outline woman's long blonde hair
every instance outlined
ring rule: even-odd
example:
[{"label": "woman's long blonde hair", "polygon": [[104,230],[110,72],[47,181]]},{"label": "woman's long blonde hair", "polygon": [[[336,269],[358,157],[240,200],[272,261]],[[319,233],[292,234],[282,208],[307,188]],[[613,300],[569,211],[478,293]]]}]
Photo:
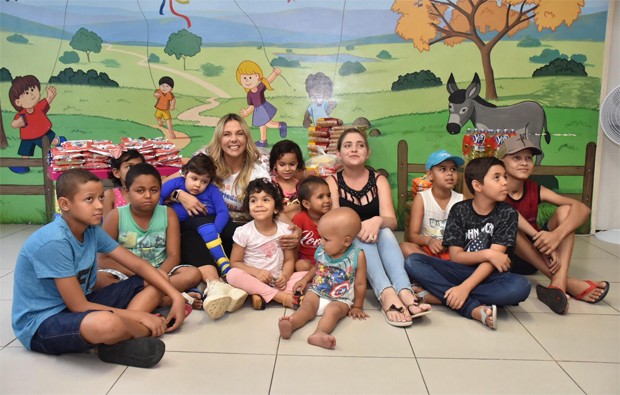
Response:
[{"label": "woman's long blonde hair", "polygon": [[[273,90],[268,80],[264,77],[263,72],[259,65],[252,61],[247,60],[240,63],[236,71],[236,78],[239,84],[241,84],[241,75],[249,75],[258,74],[261,82],[263,83],[268,90]],[[249,89],[244,88],[247,93]]]},{"label": "woman's long blonde hair", "polygon": [[213,136],[210,142],[206,147],[205,151],[213,160],[216,166],[217,170],[218,188],[222,186],[221,181],[234,174],[226,162],[223,152],[221,142],[225,125],[231,121],[238,121],[246,137],[245,155],[241,169],[233,184],[233,191],[239,190],[242,194],[237,197],[242,201],[244,197],[246,188],[250,181],[251,174],[254,167],[258,162],[260,155],[251,136],[249,127],[244,119],[238,114],[231,113],[221,117],[215,128]]}]

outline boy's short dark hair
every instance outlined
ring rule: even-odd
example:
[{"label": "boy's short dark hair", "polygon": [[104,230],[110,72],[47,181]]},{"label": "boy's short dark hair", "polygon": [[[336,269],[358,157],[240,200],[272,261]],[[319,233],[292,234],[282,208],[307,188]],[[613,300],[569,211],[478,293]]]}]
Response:
[{"label": "boy's short dark hair", "polygon": [[274,144],[270,152],[269,163],[269,169],[274,171],[276,164],[277,160],[283,155],[287,153],[292,153],[295,155],[298,162],[297,165],[297,170],[305,170],[305,164],[301,150],[298,144],[290,140],[282,140]]},{"label": "boy's short dark hair", "polygon": [[323,185],[328,186],[327,182],[323,178],[319,176],[308,176],[299,182],[297,187],[297,191],[298,199],[301,204],[301,209],[305,211],[307,210],[303,205],[303,200],[309,201],[312,195],[316,189],[319,185]]},{"label": "boy's short dark hair", "polygon": [[56,183],[56,191],[57,199],[64,197],[71,201],[78,191],[80,186],[92,181],[97,182],[102,182],[96,175],[85,169],[71,169],[63,172],[59,177]]},{"label": "boy's short dark hair", "polygon": [[475,195],[475,191],[472,184],[474,180],[479,182],[482,186],[484,183],[484,179],[487,174],[489,170],[492,166],[498,165],[505,168],[504,163],[500,160],[494,157],[484,157],[480,158],[475,158],[470,161],[467,165],[465,169],[465,181],[468,189],[471,193]]},{"label": "boy's short dark hair", "polygon": [[217,174],[217,169],[215,164],[212,158],[202,153],[200,153],[193,156],[187,163],[188,164],[183,165],[181,171],[184,176],[189,172],[192,172],[198,175],[208,175],[212,182],[216,181]]},{"label": "boy's short dark hair", "polygon": [[150,175],[154,177],[158,180],[159,185],[161,188],[162,182],[161,175],[153,165],[146,163],[142,163],[134,165],[130,168],[126,175],[125,180],[125,186],[128,191],[136,178],[142,175]]},{"label": "boy's short dark hair", "polygon": [[273,183],[269,179],[265,178],[259,178],[251,181],[248,185],[245,195],[243,205],[244,211],[249,212],[249,202],[251,194],[256,193],[264,192],[269,195],[274,199],[275,205],[275,211],[273,217],[276,218],[278,214],[282,211],[284,207],[283,200],[283,194],[279,186]]},{"label": "boy's short dark hair", "polygon": [[33,75],[28,75],[24,76],[19,76],[14,78],[11,85],[9,92],[9,98],[12,105],[16,111],[21,111],[23,108],[15,103],[23,93],[25,93],[28,88],[34,87],[38,88],[40,91],[41,87],[39,80]]},{"label": "boy's short dark hair", "polygon": [[171,77],[167,76],[164,76],[159,79],[159,85],[166,84],[170,86],[172,88],[174,88],[174,81]]}]

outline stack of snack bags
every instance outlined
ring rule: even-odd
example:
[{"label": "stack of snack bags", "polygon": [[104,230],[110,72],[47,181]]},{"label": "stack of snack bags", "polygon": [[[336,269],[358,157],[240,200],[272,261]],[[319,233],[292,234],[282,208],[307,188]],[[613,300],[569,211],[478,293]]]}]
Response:
[{"label": "stack of snack bags", "polygon": [[110,160],[115,154],[130,149],[135,149],[144,155],[147,162],[155,166],[163,166],[182,167],[180,151],[170,142],[162,138],[142,139],[122,138],[120,144],[116,145],[108,140],[71,140],[63,142],[60,146],[50,149],[50,166],[52,170],[61,172],[73,168],[96,169],[105,169],[110,168]]},{"label": "stack of snack bags", "polygon": [[346,129],[353,128],[357,129],[365,134],[368,127],[360,125],[356,126],[344,125],[342,120],[337,118],[319,118],[316,123],[316,126],[312,126],[308,128],[309,138],[308,148],[310,156],[325,154],[337,154],[337,142],[340,136]]},{"label": "stack of snack bags", "polygon": [[179,150],[175,145],[164,138],[142,139],[136,139],[123,137],[120,145],[124,151],[130,149],[134,149],[140,152],[145,158],[146,162],[155,166],[161,166],[182,167],[181,155]]}]

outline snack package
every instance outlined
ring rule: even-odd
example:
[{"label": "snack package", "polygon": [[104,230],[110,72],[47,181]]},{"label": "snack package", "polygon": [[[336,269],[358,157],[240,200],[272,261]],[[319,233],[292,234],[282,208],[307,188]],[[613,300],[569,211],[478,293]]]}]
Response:
[{"label": "snack package", "polygon": [[432,187],[432,182],[428,179],[426,174],[422,176],[414,178],[412,181],[412,189],[413,197],[415,197],[418,193],[428,189]]},{"label": "snack package", "polygon": [[330,154],[325,154],[323,150],[321,153],[312,157],[306,161],[306,175],[318,175],[322,177],[326,177],[335,174],[342,166],[336,155]]}]

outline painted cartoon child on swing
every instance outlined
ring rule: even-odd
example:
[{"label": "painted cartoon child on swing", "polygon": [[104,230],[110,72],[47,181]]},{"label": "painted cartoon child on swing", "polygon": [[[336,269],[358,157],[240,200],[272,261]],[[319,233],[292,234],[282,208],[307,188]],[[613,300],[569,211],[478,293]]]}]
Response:
[{"label": "painted cartoon child on swing", "polygon": [[[34,153],[36,146],[42,147],[42,137],[47,136],[52,146],[57,145],[66,140],[63,136],[57,137],[51,128],[52,124],[46,114],[49,110],[50,106],[56,95],[56,88],[51,85],[47,87],[47,97],[41,100],[41,86],[39,81],[34,75],[28,75],[21,77],[17,77],[13,79],[12,84],[9,90],[9,98],[12,105],[18,112],[11,123],[11,127],[20,129],[20,136],[21,142],[17,153],[24,158],[30,158]],[[10,166],[9,169],[15,173],[22,174],[30,172],[30,167],[14,166]]]},{"label": "painted cartoon child on swing", "polygon": [[270,84],[281,74],[280,68],[274,68],[271,74],[265,79],[262,69],[254,62],[247,60],[240,63],[236,71],[236,77],[239,84],[244,88],[247,93],[247,102],[249,107],[241,109],[240,115],[246,117],[253,113],[252,122],[252,126],[259,127],[260,135],[260,140],[256,142],[256,146],[261,147],[268,147],[267,134],[267,128],[278,128],[282,138],[287,137],[287,126],[286,122],[278,122],[272,120],[278,109],[266,100],[264,94],[265,90],[273,90]]}]

